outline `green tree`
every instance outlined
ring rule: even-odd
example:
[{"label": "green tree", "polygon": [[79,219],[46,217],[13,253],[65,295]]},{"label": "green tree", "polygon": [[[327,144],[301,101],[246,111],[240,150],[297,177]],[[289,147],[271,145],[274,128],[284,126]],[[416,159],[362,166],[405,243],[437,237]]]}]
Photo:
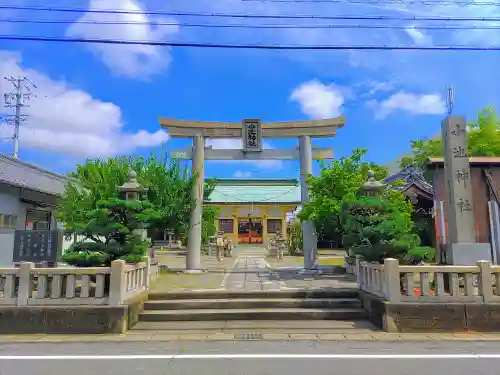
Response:
[{"label": "green tree", "polygon": [[[148,199],[159,213],[159,219],[153,224],[153,228],[158,232],[162,232],[169,229],[182,238],[186,237],[189,226],[189,218],[194,202],[191,196],[192,185],[194,182],[194,174],[190,174],[187,167],[181,168],[179,161],[175,159],[170,159],[166,154],[163,158],[159,158],[153,154],[147,158],[141,157],[135,157],[129,158],[129,167],[138,172],[138,182],[149,188],[148,193]],[[209,236],[215,234],[215,208],[211,207],[204,207],[203,231]],[[206,180],[204,186],[204,198],[208,199],[215,186],[215,180]]]},{"label": "green tree", "polygon": [[312,220],[320,237],[328,236],[341,239],[343,232],[340,222],[340,211],[343,200],[355,197],[361,187],[366,181],[368,169],[374,170],[376,180],[383,180],[387,175],[387,168],[375,165],[377,164],[364,162],[363,158],[368,151],[364,149],[355,149],[349,157],[344,157],[335,160],[326,165],[322,164],[320,175],[316,177],[309,176],[311,202],[306,203],[297,216],[302,220]]},{"label": "green tree", "polygon": [[[191,197],[191,190],[195,175],[189,173],[188,167],[181,168],[178,161],[170,158],[166,155],[161,159],[153,154],[147,158],[134,156],[110,158],[106,160],[88,160],[83,164],[78,166],[72,176],[79,183],[69,183],[61,197],[59,206],[56,212],[56,216],[60,222],[64,223],[67,235],[80,234],[90,239],[91,233],[81,232],[89,222],[88,213],[97,208],[99,202],[112,198],[116,198],[118,187],[122,185],[128,180],[131,168],[137,173],[137,179],[140,184],[148,188],[147,199],[151,204],[156,213],[151,226],[156,232],[162,232],[169,228],[180,237],[184,237],[189,227],[189,215],[194,203]],[[204,211],[204,220],[203,225],[207,233],[214,231],[206,237],[215,233],[213,208],[206,207]],[[214,187],[213,180],[205,184],[205,198],[210,195]]]},{"label": "green tree", "polygon": [[291,256],[297,255],[297,253],[303,249],[303,233],[301,224],[299,219],[293,219],[291,223],[289,253],[289,255],[293,255]]},{"label": "green tree", "polygon": [[76,234],[83,235],[93,241],[76,243],[63,255],[62,260],[72,265],[83,266],[109,265],[113,260],[121,259],[131,263],[140,262],[147,251],[148,243],[142,239],[137,230],[144,229],[157,218],[157,213],[150,202],[143,200],[126,200],[118,198],[110,198],[98,202],[95,209],[89,211],[85,213],[86,222],[76,229]]},{"label": "green tree", "polygon": [[[493,106],[489,106],[480,112],[477,119],[469,123],[468,136],[468,150],[470,156],[500,156],[500,118]],[[441,137],[430,139],[425,138],[418,140],[410,141],[413,156],[408,156],[401,159],[400,166],[402,168],[408,165],[415,165],[421,168],[425,171],[429,157],[439,157],[443,155],[442,142]],[[428,173],[425,177],[429,178]]]},{"label": "green tree", "polygon": [[401,192],[395,191],[388,185],[379,197],[357,197],[344,200],[342,204],[341,215],[341,223],[345,234],[343,240],[351,255],[361,255],[366,261],[381,261],[387,257],[394,257],[404,260],[409,250],[419,245],[419,238],[413,233],[414,227],[411,215],[413,211],[412,205]]}]

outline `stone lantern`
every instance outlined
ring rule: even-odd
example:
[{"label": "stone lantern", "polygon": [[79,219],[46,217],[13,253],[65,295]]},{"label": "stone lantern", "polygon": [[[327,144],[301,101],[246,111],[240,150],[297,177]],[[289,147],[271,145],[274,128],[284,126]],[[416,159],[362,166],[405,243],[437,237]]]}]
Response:
[{"label": "stone lantern", "polygon": [[119,192],[124,196],[125,200],[137,200],[141,199],[144,194],[148,191],[148,188],[142,187],[137,181],[137,176],[136,171],[130,170],[129,175],[129,180],[119,187]]},{"label": "stone lantern", "polygon": [[[131,170],[129,172],[129,180],[122,185],[118,188],[121,196],[125,198],[125,200],[140,200],[148,190],[148,188],[141,186],[137,181],[137,175],[135,171]],[[138,229],[133,232],[139,235],[142,241],[146,240],[147,236],[147,230],[143,228],[144,229]]]},{"label": "stone lantern", "polygon": [[386,185],[381,182],[376,180],[374,176],[375,176],[375,173],[371,170],[368,171],[368,176],[367,180],[363,186],[362,189],[362,194],[367,197],[378,197]]}]

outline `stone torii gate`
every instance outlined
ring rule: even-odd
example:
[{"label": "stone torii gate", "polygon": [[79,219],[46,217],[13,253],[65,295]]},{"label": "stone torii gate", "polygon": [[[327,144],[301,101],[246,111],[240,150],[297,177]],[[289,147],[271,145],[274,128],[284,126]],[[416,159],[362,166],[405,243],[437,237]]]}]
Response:
[{"label": "stone torii gate", "polygon": [[[312,174],[312,159],[321,160],[333,158],[333,151],[329,148],[312,148],[311,137],[331,137],[336,135],[336,130],[344,126],[346,118],[342,116],[335,118],[318,120],[285,122],[261,123],[260,119],[244,119],[242,123],[224,122],[206,122],[163,118],[159,118],[161,126],[168,130],[169,136],[173,138],[193,138],[193,147],[186,150],[175,152],[174,156],[180,159],[192,160],[192,170],[197,172],[197,178],[192,191],[192,196],[195,202],[195,207],[191,213],[188,237],[188,247],[186,265],[186,272],[199,272],[201,255],[201,233],[204,181],[204,160],[300,160],[301,201],[302,205],[309,201],[309,188],[307,182],[307,176]],[[312,222],[302,222],[303,234],[304,268],[309,270],[315,267],[317,241]],[[299,147],[290,150],[280,149],[262,149],[262,138],[299,138]],[[205,138],[241,138],[243,143],[242,149],[215,149],[205,146]]]}]

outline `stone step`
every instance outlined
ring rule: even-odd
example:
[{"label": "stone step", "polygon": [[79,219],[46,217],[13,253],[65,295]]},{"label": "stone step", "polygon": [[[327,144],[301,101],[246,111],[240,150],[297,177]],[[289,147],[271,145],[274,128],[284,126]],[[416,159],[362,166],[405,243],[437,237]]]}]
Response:
[{"label": "stone step", "polygon": [[247,292],[243,291],[211,291],[189,292],[178,292],[168,293],[156,292],[150,293],[148,298],[150,301],[161,300],[179,300],[202,299],[208,300],[211,299],[246,299],[250,298],[257,299],[265,299],[269,298],[273,299],[282,298],[300,298],[304,299],[309,298],[358,298],[358,291],[354,288],[331,288],[333,289],[309,290],[294,290],[272,291],[251,291]]},{"label": "stone step", "polygon": [[133,328],[134,331],[162,331],[163,334],[169,334],[174,332],[191,333],[205,333],[224,332],[228,333],[251,332],[274,333],[301,333],[320,332],[324,333],[349,332],[353,331],[366,333],[380,330],[367,320],[282,320],[278,321],[274,320],[256,320],[252,321],[242,320],[235,320],[231,321],[163,321],[157,322],[153,321],[143,322],[138,322]]},{"label": "stone step", "polygon": [[224,309],[170,310],[153,310],[143,311],[139,317],[139,321],[145,322],[176,321],[209,321],[232,320],[337,320],[363,320],[367,318],[367,312],[360,308],[275,308],[268,309],[264,308],[253,308],[251,309]]},{"label": "stone step", "polygon": [[144,310],[178,310],[201,309],[229,309],[278,308],[361,308],[361,302],[355,298],[314,298],[310,299],[298,298],[236,298],[232,299],[208,299],[170,300],[157,300],[144,302]]}]

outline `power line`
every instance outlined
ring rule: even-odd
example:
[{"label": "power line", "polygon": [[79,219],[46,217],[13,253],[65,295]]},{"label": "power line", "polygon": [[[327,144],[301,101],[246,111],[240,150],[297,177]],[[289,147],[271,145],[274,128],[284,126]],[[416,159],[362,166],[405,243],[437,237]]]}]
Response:
[{"label": "power line", "polygon": [[159,15],[177,17],[200,17],[223,18],[258,19],[306,19],[329,20],[385,20],[408,21],[485,21],[489,22],[500,21],[500,17],[417,17],[367,16],[337,15],[336,16],[318,15],[264,14],[211,13],[195,12],[178,12],[159,10],[148,10],[134,11],[119,9],[89,9],[67,8],[27,6],[10,6],[0,5],[0,9],[11,10],[26,10],[31,11],[54,12],[88,13],[103,14],[124,14],[147,15]]},{"label": "power line", "polygon": [[107,25],[137,25],[160,26],[174,26],[204,28],[220,28],[265,29],[406,29],[411,28],[418,29],[441,30],[495,30],[500,29],[500,25],[472,25],[466,26],[428,25],[397,25],[383,24],[379,25],[367,24],[307,24],[303,25],[291,24],[224,24],[199,23],[157,22],[125,21],[115,21],[81,20],[50,20],[6,19],[0,19],[0,23],[17,23],[40,24],[74,24]]},{"label": "power line", "polygon": [[[3,78],[8,81],[14,86],[14,90],[10,93],[4,93],[5,108],[13,108],[16,114],[4,116],[4,121],[10,124],[14,123],[14,132],[13,139],[14,143],[13,148],[13,157],[18,159],[19,151],[19,131],[21,123],[25,123],[27,120],[27,115],[21,113],[23,107],[27,107],[26,101],[30,100],[33,95],[32,88],[37,88],[33,82],[26,77],[14,77],[10,76]],[[25,90],[29,91],[26,93],[23,91]]]},{"label": "power line", "polygon": [[387,4],[410,5],[416,5],[433,6],[437,5],[442,6],[500,6],[500,2],[490,2],[492,1],[485,2],[483,1],[479,2],[471,0],[399,0],[240,0],[244,2],[279,3],[299,4],[304,3],[309,3],[333,4],[331,5],[340,4],[344,4],[348,3],[353,4]]},{"label": "power line", "polygon": [[229,49],[251,49],[274,50],[314,50],[318,51],[347,50],[396,50],[441,51],[500,51],[500,45],[484,46],[451,45],[447,46],[433,45],[435,46],[383,45],[289,45],[267,44],[231,44],[188,42],[154,41],[142,41],[107,39],[75,38],[33,36],[0,35],[0,40],[33,41],[58,42],[75,43],[108,44],[137,45],[165,46],[172,47],[210,48]]}]

